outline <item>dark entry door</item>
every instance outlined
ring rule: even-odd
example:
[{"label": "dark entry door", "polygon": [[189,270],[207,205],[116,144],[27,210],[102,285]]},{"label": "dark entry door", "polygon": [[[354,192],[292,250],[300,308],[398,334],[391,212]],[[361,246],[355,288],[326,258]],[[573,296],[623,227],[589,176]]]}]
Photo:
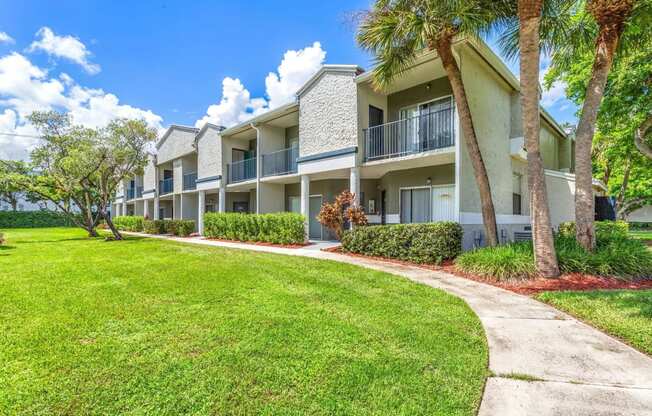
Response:
[{"label": "dark entry door", "polygon": [[322,196],[311,196],[309,199],[309,239],[314,240],[323,240],[322,226],[316,218],[320,211],[322,203]]},{"label": "dark entry door", "polygon": [[384,225],[386,224],[386,192],[384,189],[381,193],[381,202],[380,206],[381,220],[381,224]]},{"label": "dark entry door", "polygon": [[368,132],[369,136],[369,143],[370,148],[368,151],[371,156],[379,156],[384,155],[384,147],[385,149],[383,127],[375,127],[380,126],[384,123],[384,113],[382,109],[369,105],[369,128]]}]

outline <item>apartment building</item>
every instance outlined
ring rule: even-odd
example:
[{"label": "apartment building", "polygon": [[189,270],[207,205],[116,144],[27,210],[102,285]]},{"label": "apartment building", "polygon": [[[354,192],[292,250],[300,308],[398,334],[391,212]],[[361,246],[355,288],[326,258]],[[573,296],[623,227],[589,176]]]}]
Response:
[{"label": "apartment building", "polygon": [[[381,224],[408,223],[450,220],[459,222],[465,230],[465,247],[484,244],[479,194],[459,122],[450,84],[435,52],[423,55],[382,92],[372,87],[372,74],[354,65],[325,65],[297,92],[295,101],[227,129],[209,124],[200,129],[172,125],[158,142],[157,151],[143,176],[130,179],[117,194],[114,212],[148,216],[152,218],[184,218],[196,220],[197,230],[203,232],[202,215],[208,211],[258,213],[289,211],[300,212],[307,217],[307,234],[311,240],[334,238],[315,218],[322,204],[347,189],[356,194],[357,202],[364,207],[370,223]],[[501,239],[506,241],[526,237],[530,230],[529,203],[520,109],[519,82],[499,58],[480,40],[461,40],[454,48],[462,73],[482,153],[490,179]],[[552,217],[554,225],[574,218],[573,205],[574,184],[573,165],[574,144],[551,116],[541,109],[541,149],[545,165]],[[596,193],[604,190],[595,182]]]}]

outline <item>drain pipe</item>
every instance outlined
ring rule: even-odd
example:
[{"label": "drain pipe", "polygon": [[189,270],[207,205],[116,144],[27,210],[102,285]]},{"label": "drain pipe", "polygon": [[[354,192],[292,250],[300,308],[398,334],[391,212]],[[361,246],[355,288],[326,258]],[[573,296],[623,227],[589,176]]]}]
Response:
[{"label": "drain pipe", "polygon": [[258,127],[251,121],[250,125],[256,132],[256,214],[260,214],[260,200],[261,202],[260,193],[260,177],[262,169],[261,142],[260,131]]}]

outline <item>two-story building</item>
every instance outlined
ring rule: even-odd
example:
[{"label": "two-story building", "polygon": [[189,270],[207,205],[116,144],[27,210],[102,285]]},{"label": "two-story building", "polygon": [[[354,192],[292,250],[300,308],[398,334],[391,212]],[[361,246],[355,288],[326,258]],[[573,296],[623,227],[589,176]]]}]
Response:
[{"label": "two-story building", "polygon": [[[157,144],[157,154],[143,177],[127,181],[122,199],[117,197],[118,211],[157,218],[186,218],[196,220],[199,233],[203,230],[202,218],[205,211],[265,213],[285,211],[299,212],[307,216],[307,232],[310,239],[329,239],[333,237],[315,218],[322,204],[346,189],[351,190],[365,209],[370,223],[383,224],[426,222],[448,220],[460,222],[465,230],[465,247],[482,244],[484,240],[479,194],[469,156],[460,130],[457,111],[450,84],[437,53],[425,53],[382,92],[372,87],[372,74],[354,65],[325,65],[297,92],[295,101],[227,129],[208,124],[200,129],[172,125]],[[482,154],[489,176],[501,240],[506,241],[526,236],[530,230],[529,203],[521,117],[519,82],[504,64],[484,43],[473,39],[456,42],[454,49],[462,74]],[[574,218],[573,142],[549,114],[541,108],[541,149],[545,167],[552,219],[555,225]]]}]

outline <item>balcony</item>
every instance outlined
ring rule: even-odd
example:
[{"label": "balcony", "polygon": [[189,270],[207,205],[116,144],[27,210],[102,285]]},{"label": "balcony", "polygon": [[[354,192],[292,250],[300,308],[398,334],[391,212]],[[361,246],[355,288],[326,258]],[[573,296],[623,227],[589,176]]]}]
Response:
[{"label": "balcony", "polygon": [[394,158],[410,155],[453,146],[454,141],[453,109],[444,109],[368,128],[364,130],[365,144],[364,157],[366,161],[371,161]]},{"label": "balcony", "polygon": [[251,158],[227,164],[227,175],[228,183],[234,183],[241,182],[249,180],[256,178],[256,163],[257,157]]},{"label": "balcony", "polygon": [[196,188],[197,174],[195,171],[194,173],[190,173],[186,174],[183,175],[183,190],[195,190]]},{"label": "balcony", "polygon": [[298,146],[291,147],[267,154],[264,154],[262,162],[263,174],[264,177],[290,174],[297,173],[297,160],[299,156],[299,150]]},{"label": "balcony", "polygon": [[135,198],[135,188],[127,188],[127,200],[131,200]]},{"label": "balcony", "polygon": [[161,195],[168,194],[173,192],[173,178],[168,178],[159,181],[159,194]]},{"label": "balcony", "polygon": [[144,188],[142,187],[144,186],[137,186],[135,189],[135,198],[142,198]]}]

